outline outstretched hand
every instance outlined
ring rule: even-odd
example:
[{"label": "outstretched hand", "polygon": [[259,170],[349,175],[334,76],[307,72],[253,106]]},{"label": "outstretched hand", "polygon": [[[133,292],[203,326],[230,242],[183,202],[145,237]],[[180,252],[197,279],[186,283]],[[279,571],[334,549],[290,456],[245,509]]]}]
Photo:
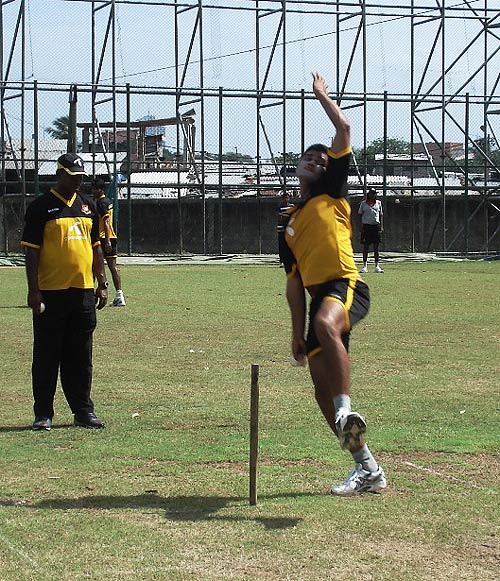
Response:
[{"label": "outstretched hand", "polygon": [[324,78],[317,72],[312,72],[313,80],[313,91],[316,96],[323,95],[328,95],[328,86]]}]

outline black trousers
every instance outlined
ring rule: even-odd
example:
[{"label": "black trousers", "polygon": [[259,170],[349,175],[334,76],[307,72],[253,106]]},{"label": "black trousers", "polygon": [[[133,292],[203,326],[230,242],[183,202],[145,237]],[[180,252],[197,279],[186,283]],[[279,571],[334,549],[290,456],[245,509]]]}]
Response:
[{"label": "black trousers", "polygon": [[81,289],[72,288],[65,290],[41,291],[46,308],[43,314],[33,316],[33,332],[34,338],[33,347],[32,380],[35,416],[53,417],[54,413],[53,405],[59,371],[63,391],[70,408],[74,414],[84,414],[93,412],[94,408],[90,395],[92,379],[92,353],[93,333],[96,326],[96,313],[94,293],[93,289]]}]

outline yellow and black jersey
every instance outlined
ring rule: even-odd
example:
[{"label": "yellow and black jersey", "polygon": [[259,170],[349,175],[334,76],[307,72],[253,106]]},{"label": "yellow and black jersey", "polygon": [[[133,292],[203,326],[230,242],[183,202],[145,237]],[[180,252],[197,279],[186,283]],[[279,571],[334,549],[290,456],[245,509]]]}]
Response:
[{"label": "yellow and black jersey", "polygon": [[106,238],[106,234],[104,226],[104,218],[109,216],[110,239],[116,239],[117,237],[113,227],[113,204],[109,198],[102,194],[96,201],[97,210],[99,217],[99,238]]},{"label": "yellow and black jersey", "polygon": [[305,287],[320,284],[330,280],[343,279],[357,280],[360,278],[354,261],[352,245],[351,209],[347,198],[347,179],[351,153],[350,147],[338,153],[328,150],[328,163],[325,174],[319,182],[315,184],[306,200],[289,210],[289,217],[284,236],[288,250],[283,261],[287,275],[293,275],[297,269]]},{"label": "yellow and black jersey", "polygon": [[92,265],[93,261],[93,247],[100,244],[99,240],[98,217],[94,202],[76,193],[68,201],[54,189],[48,193],[40,196],[27,207],[21,245],[40,250],[38,276],[39,290],[61,290],[71,288],[94,289]]}]

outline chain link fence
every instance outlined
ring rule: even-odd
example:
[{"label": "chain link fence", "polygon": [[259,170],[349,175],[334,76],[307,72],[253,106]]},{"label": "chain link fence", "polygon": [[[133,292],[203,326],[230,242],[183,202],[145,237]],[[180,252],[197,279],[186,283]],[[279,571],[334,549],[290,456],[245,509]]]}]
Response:
[{"label": "chain link fence", "polygon": [[[496,130],[500,101],[496,94],[495,70],[500,43],[489,36],[488,51],[473,52],[496,18],[485,1],[481,17],[464,3],[460,11],[436,11],[434,3],[423,0],[420,8],[397,2],[364,3],[361,12],[347,2],[227,2],[222,6],[197,0],[153,2],[96,2],[56,0],[44,9],[53,15],[48,27],[69,32],[76,49],[53,57],[60,74],[53,71],[50,57],[35,50],[44,20],[41,3],[36,0],[26,4],[16,0],[1,8],[5,35],[1,81],[0,186],[0,253],[18,253],[26,204],[54,183],[56,157],[67,151],[76,151],[83,157],[89,176],[104,176],[114,203],[121,253],[276,253],[276,210],[282,193],[299,194],[293,168],[303,148],[313,142],[329,143],[334,131],[310,90],[309,65],[326,71],[337,89],[331,93],[351,121],[354,153],[349,185],[353,210],[353,245],[359,251],[356,209],[368,188],[376,187],[384,205],[386,230],[382,246],[384,251],[490,253],[500,250],[500,151]],[[38,63],[43,61],[50,79],[72,75],[72,82],[37,82],[27,74],[31,60],[32,75]],[[151,32],[165,28],[168,41],[164,47]],[[459,51],[445,45],[444,25],[449,38],[462,43]],[[325,62],[324,47],[335,53],[335,66]],[[400,32],[405,26],[414,46],[410,49]],[[79,66],[84,61],[90,70],[90,83]],[[459,79],[455,64],[468,62]],[[432,37],[421,33],[433,25]],[[145,84],[128,83],[136,78]]]}]

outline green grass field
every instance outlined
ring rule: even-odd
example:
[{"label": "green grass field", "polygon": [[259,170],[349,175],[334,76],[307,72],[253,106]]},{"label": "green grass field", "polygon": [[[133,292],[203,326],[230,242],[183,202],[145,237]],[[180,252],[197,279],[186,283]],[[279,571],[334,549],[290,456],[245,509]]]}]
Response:
[{"label": "green grass field", "polygon": [[[344,499],[326,495],[331,484],[342,481],[351,467],[351,458],[340,450],[315,405],[308,372],[289,365],[289,318],[282,270],[274,266],[122,266],[128,307],[101,311],[95,339],[93,396],[97,413],[107,421],[107,429],[98,432],[71,427],[72,417],[59,388],[52,432],[31,432],[31,312],[25,307],[26,288],[23,268],[0,268],[0,354],[2,398],[0,417],[0,578],[4,581],[18,580],[139,579],[143,580],[240,579],[335,580],[498,579],[499,563],[498,523],[499,439],[498,397],[500,330],[500,262],[438,262],[386,264],[386,274],[365,276],[372,292],[372,312],[353,332],[351,353],[354,407],[368,418],[368,442],[386,471],[390,486],[383,494]],[[250,364],[260,364],[260,447],[257,507],[248,506],[248,477]]]}]

